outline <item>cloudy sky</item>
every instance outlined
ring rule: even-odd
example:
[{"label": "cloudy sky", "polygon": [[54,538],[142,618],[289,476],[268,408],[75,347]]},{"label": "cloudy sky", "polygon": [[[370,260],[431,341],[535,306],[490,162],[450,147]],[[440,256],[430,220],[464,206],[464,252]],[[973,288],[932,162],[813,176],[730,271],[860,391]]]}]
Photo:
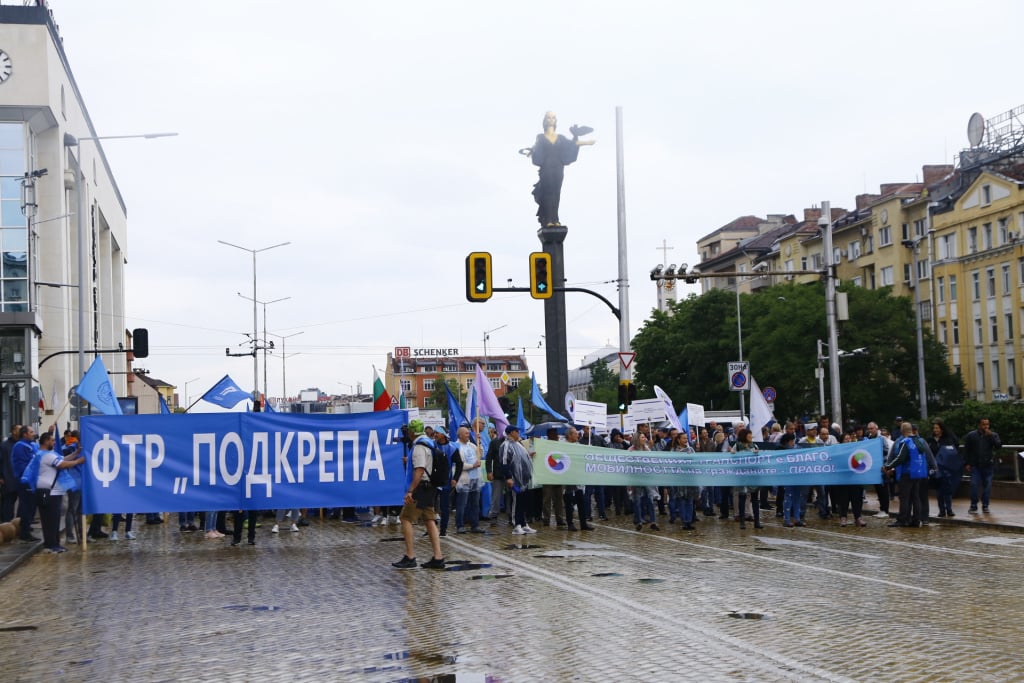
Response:
[{"label": "cloudy sky", "polygon": [[[597,142],[566,170],[560,218],[570,229],[565,246],[567,281],[617,299],[615,107],[623,107],[631,328],[640,328],[656,301],[648,271],[662,261],[663,239],[671,262],[697,263],[695,240],[740,215],[799,212],[826,199],[840,208],[882,183],[918,180],[922,164],[949,163],[966,142],[966,122],[974,110],[990,117],[1024,103],[1014,84],[1024,4],[995,1],[975,10],[960,2],[514,2],[266,2],[261,0],[173,3],[150,0],[49,0],[74,72],[99,136],[176,130],[176,139],[108,141],[104,147],[128,206],[128,327],[149,327],[152,353],[143,365],[156,376],[196,395],[228,372],[248,391],[253,381],[250,359],[225,357],[226,346],[241,352],[252,328],[252,283],[252,256],[217,240],[257,250],[288,240],[292,244],[258,254],[258,300],[288,299],[267,306],[269,331],[288,336],[287,393],[313,386],[337,394],[372,385],[373,370],[395,346],[457,347],[465,354],[482,354],[484,331],[508,325],[490,335],[488,353],[523,353],[544,382],[543,305],[524,294],[498,294],[487,304],[470,304],[464,298],[464,258],[472,250],[492,252],[496,285],[528,286],[527,253],[540,249],[531,188],[537,171],[517,150],[533,143],[546,109],[558,112],[561,133],[574,123],[593,126]],[[595,348],[618,342],[617,321],[596,298],[567,296],[570,368]],[[270,359],[269,395],[281,395],[281,356]]]}]

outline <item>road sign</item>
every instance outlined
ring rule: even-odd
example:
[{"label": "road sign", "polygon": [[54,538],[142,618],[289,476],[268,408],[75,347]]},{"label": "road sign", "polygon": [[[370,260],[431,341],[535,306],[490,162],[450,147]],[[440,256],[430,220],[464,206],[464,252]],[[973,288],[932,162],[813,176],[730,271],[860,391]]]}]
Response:
[{"label": "road sign", "polygon": [[636,356],[636,352],[619,352],[618,355],[621,364],[624,369],[629,369]]},{"label": "road sign", "polygon": [[749,362],[730,362],[728,365],[729,391],[744,391],[749,389]]},{"label": "road sign", "polygon": [[510,376],[507,372],[503,372],[500,377],[501,381],[505,384],[509,384],[510,380]]},{"label": "road sign", "polygon": [[777,397],[777,393],[774,387],[769,386],[764,388],[762,392],[764,398],[766,402],[771,403],[775,401]]}]

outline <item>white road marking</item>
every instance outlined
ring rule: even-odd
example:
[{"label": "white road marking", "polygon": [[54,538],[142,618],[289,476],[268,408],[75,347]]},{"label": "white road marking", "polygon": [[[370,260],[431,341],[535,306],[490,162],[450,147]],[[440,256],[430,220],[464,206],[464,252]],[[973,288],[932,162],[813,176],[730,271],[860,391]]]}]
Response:
[{"label": "white road marking", "polygon": [[681,618],[671,611],[661,611],[657,605],[644,604],[602,588],[570,578],[560,573],[539,567],[495,551],[484,549],[462,540],[448,537],[448,546],[460,546],[468,552],[484,557],[493,565],[512,568],[561,590],[568,591],[599,603],[608,608],[622,611],[634,619],[645,621],[659,629],[669,624],[687,632],[697,632],[706,637],[700,642],[703,648],[713,650],[727,661],[735,661],[745,667],[751,667],[745,673],[750,674],[771,667],[769,673],[774,679],[804,681],[810,676],[837,683],[853,683],[853,679],[817,666],[798,661],[704,626],[695,620]]},{"label": "white road marking", "polygon": [[971,539],[967,539],[967,542],[981,543],[985,544],[1018,547],[1024,547],[1024,537],[1019,536],[1015,537],[999,536],[987,536]]},{"label": "white road marking", "polygon": [[1020,559],[1015,557],[1005,556],[947,547],[869,536],[853,534],[847,534],[817,529],[804,528],[800,531],[807,533],[824,535],[863,542],[876,543],[916,549],[982,558],[999,559]]},{"label": "white road marking", "polygon": [[753,536],[751,537],[768,545],[774,545],[793,546],[820,551],[854,556],[869,559],[882,559],[877,555],[872,555],[864,553],[860,553],[833,548],[809,541],[803,541],[780,538],[768,536]]}]

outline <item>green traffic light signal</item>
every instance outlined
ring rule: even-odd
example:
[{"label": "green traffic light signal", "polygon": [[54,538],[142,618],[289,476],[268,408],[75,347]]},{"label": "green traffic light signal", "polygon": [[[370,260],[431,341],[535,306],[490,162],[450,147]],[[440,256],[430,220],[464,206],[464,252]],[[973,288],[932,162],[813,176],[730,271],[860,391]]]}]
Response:
[{"label": "green traffic light signal", "polygon": [[471,252],[466,259],[466,298],[471,302],[483,302],[492,297],[492,273],[491,254],[487,252]]},{"label": "green traffic light signal", "polygon": [[530,254],[530,288],[531,296],[536,299],[546,299],[551,298],[553,291],[552,259],[550,254],[543,252],[535,252]]}]

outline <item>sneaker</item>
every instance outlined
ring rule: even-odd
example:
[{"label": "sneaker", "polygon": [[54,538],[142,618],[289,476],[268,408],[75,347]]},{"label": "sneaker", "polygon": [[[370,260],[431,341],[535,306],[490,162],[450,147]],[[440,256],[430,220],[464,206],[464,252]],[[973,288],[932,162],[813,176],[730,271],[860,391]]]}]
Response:
[{"label": "sneaker", "polygon": [[956,515],[955,514],[952,510],[950,510],[947,515],[948,517],[952,517]]},{"label": "sneaker", "polygon": [[374,515],[370,522],[371,526],[374,526],[378,524],[382,518],[382,516],[378,515]]},{"label": "sneaker", "polygon": [[399,517],[397,516],[389,516],[387,519],[387,524],[391,525],[395,525],[399,524]]},{"label": "sneaker", "polygon": [[377,525],[380,526],[385,526],[389,523],[387,517],[381,517]]},{"label": "sneaker", "polygon": [[299,527],[295,524],[292,524],[290,528],[291,533],[292,532],[296,532],[296,533],[300,531]]},{"label": "sneaker", "polygon": [[660,529],[656,523],[652,523],[650,526],[650,530],[655,531],[659,531]]},{"label": "sneaker", "polygon": [[109,537],[109,541],[115,542],[119,540],[119,536],[117,531],[112,531]]},{"label": "sneaker", "polygon": [[516,535],[522,535],[526,533],[527,533],[523,528],[522,526],[518,525],[516,525],[513,530],[512,533]]},{"label": "sneaker", "polygon": [[431,569],[445,569],[445,561],[443,558],[437,559],[438,558],[433,558],[427,562],[421,564],[420,566],[424,568]]},{"label": "sneaker", "polygon": [[275,523],[271,530],[271,533],[275,533],[275,534],[279,533],[279,525]]},{"label": "sneaker", "polygon": [[127,540],[136,540],[137,537],[133,531],[127,531],[125,535]]},{"label": "sneaker", "polygon": [[46,552],[53,554],[57,554],[66,552],[68,550],[62,546],[56,546],[52,547],[46,548]]},{"label": "sneaker", "polygon": [[204,538],[210,540],[216,539],[219,537],[216,531],[211,530],[211,531],[206,532]]},{"label": "sneaker", "polygon": [[257,544],[256,540],[249,540],[248,543],[249,545],[254,546]]},{"label": "sneaker", "polygon": [[977,514],[978,510],[976,506],[973,506],[969,508],[968,512],[971,514]]},{"label": "sneaker", "polygon": [[393,567],[401,569],[409,569],[418,567],[415,558],[411,558],[404,556],[400,561],[392,563]]},{"label": "sneaker", "polygon": [[990,512],[989,506],[988,508],[987,506],[982,508],[982,512],[985,514],[989,514]]},{"label": "sneaker", "polygon": [[470,533],[479,534],[485,534],[486,532],[485,530],[479,527],[475,527],[470,529]]},{"label": "sneaker", "polygon": [[78,542],[77,538],[75,536],[71,536],[71,537],[66,538],[65,542],[69,543],[70,544],[77,544]]},{"label": "sneaker", "polygon": [[466,529],[463,527],[457,527],[456,530],[456,534],[463,534],[467,533]]},{"label": "sneaker", "polygon": [[198,527],[194,524],[189,524],[186,530],[189,532],[193,532],[198,531]]},{"label": "sneaker", "polygon": [[529,526],[530,525],[527,525],[522,528],[523,533],[528,534],[533,534],[537,533],[537,531]]},{"label": "sneaker", "polygon": [[886,511],[880,511],[874,515],[877,518],[889,518],[889,513]]}]

